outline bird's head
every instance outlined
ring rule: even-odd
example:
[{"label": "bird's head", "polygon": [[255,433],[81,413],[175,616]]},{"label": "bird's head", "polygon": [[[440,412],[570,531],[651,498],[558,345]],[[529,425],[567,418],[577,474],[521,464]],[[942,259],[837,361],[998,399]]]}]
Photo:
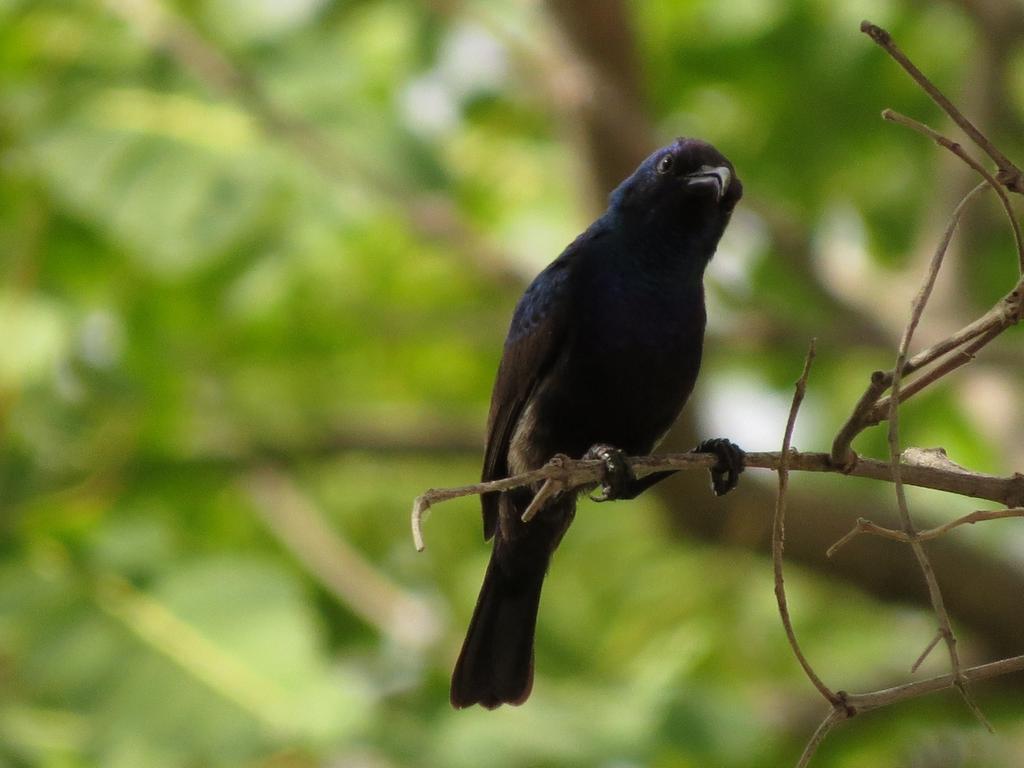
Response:
[{"label": "bird's head", "polygon": [[679,138],[675,142],[652,153],[633,174],[614,190],[610,198],[610,208],[644,223],[685,224],[698,219],[718,230],[720,236],[743,190],[732,163],[710,144],[697,139]]}]

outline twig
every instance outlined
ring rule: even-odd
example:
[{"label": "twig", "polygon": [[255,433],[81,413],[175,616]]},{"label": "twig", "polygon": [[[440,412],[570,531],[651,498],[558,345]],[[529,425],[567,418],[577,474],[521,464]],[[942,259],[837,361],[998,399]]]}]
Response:
[{"label": "twig", "polygon": [[[870,711],[953,687],[956,681],[950,673],[928,679],[862,694],[845,694],[844,704],[858,714]],[[961,677],[969,683],[1017,672],[1024,671],[1024,654],[1013,657],[961,670]]]},{"label": "twig", "polygon": [[900,343],[894,368],[889,415],[888,440],[894,487],[901,523],[928,587],[930,600],[939,623],[939,633],[946,643],[955,684],[968,706],[981,722],[991,730],[990,725],[968,691],[961,672],[961,664],[957,648],[957,642],[934,570],[915,529],[910,513],[902,478],[899,430],[899,396],[901,382],[910,344],[924,311],[953,234],[965,207],[986,185],[979,185],[966,195],[957,206],[935,251],[923,284],[912,304],[911,314]]},{"label": "twig", "polygon": [[[977,353],[1009,327],[1019,322],[1024,306],[1024,279],[982,316],[948,337],[909,358],[902,367],[903,376],[914,373],[945,356],[950,355],[936,367],[916,378],[900,394],[900,402],[903,402],[963,365],[972,361]],[[878,399],[891,385],[895,371],[873,371],[868,387],[835,439],[832,449],[833,460],[838,464],[850,463],[850,455],[857,459],[849,447],[853,439],[864,429],[885,419],[889,409],[890,396]]]},{"label": "twig", "polygon": [[967,118],[958,109],[909,59],[896,45],[887,31],[866,20],[861,23],[860,29],[889,54],[915,81],[944,112],[995,162],[999,169],[999,181],[1014,192],[1024,193],[1024,173],[1013,163]]},{"label": "twig", "polygon": [[[604,470],[602,461],[596,459],[559,462],[557,465],[551,462],[539,469],[502,479],[449,488],[429,489],[415,499],[411,519],[412,534],[416,551],[422,551],[426,548],[422,533],[422,523],[427,513],[434,504],[466,496],[509,490],[532,485],[538,482],[546,481],[563,472],[567,473],[567,486],[573,489],[598,480]],[[715,462],[707,461],[705,465],[709,467]]]},{"label": "twig", "polygon": [[834,706],[819,725],[806,745],[797,764],[796,768],[806,768],[815,754],[819,746],[833,729],[841,722],[849,717],[845,708],[838,706]]},{"label": "twig", "polygon": [[[916,531],[906,499],[904,470],[906,457],[899,449],[899,404],[972,359],[974,354],[1021,317],[1024,288],[1024,237],[1003,186],[1015,192],[1024,192],[1022,172],[979,131],[894,44],[888,32],[866,20],[860,27],[913,77],[916,83],[993,159],[1000,171],[994,176],[956,142],[919,122],[891,110],[885,110],[882,117],[920,132],[957,156],[985,180],[967,194],[957,206],[932,257],[927,274],[914,300],[892,372],[875,371],[867,388],[833,442],[831,458],[835,465],[852,474],[862,462],[851,449],[852,440],[865,428],[887,417],[890,466],[902,530],[886,529],[860,517],[855,527],[827,550],[828,557],[861,533],[881,535],[910,543],[928,588],[930,601],[939,623],[938,631],[911,667],[915,672],[942,639],[946,643],[952,670],[949,676],[869,694],[842,697],[842,709],[837,701],[808,744],[798,765],[805,766],[836,723],[858,712],[946,687],[956,687],[973,713],[991,732],[992,728],[968,691],[967,683],[991,668],[962,669],[957,649],[956,640],[935,574],[922,541],[943,535],[958,526],[986,519],[1023,516],[1018,502],[1009,505],[1015,509],[993,512],[979,511],[921,533]],[[953,234],[967,204],[988,185],[995,190],[1011,225],[1021,278],[1009,295],[978,319],[956,333],[911,358],[908,349],[924,311]],[[902,378],[948,355],[941,363],[902,390]],[[994,663],[999,675],[1008,668],[1024,668],[1024,656]],[[941,460],[930,462],[934,468],[960,472],[942,453]],[[892,393],[883,400],[878,400],[889,387]]]},{"label": "twig", "polygon": [[912,674],[916,672],[928,657],[945,635],[942,628],[939,628],[931,640],[911,666],[910,670]]},{"label": "twig", "polygon": [[788,456],[793,431],[800,406],[805,396],[807,380],[815,355],[815,341],[811,339],[802,373],[795,385],[795,390],[783,438],[778,471],[778,488],[773,522],[772,543],[772,556],[776,598],[779,612],[791,649],[808,678],[826,700],[833,704],[837,704],[838,698],[815,671],[802,651],[793,628],[785,589],[783,569],[783,554],[785,538],[785,498],[788,485]]},{"label": "twig", "polygon": [[[990,182],[985,181],[975,187],[964,196],[955,208],[932,257],[924,282],[912,304],[911,316],[901,340],[896,363],[891,374],[892,399],[896,402],[891,404],[889,415],[891,419],[895,413],[899,398],[897,394],[902,382],[903,375],[909,372],[907,368],[909,352],[909,345],[919,323],[952,238],[966,207]],[[897,474],[894,481],[900,487],[901,482]]]},{"label": "twig", "polygon": [[1019,225],[1008,196],[999,181],[980,163],[964,150],[960,144],[943,135],[921,122],[890,109],[885,109],[882,113],[883,119],[900,124],[926,136],[958,157],[984,178],[987,183],[998,195],[1011,227],[1018,256],[1018,262],[1021,272],[1024,273],[1024,243]]},{"label": "twig", "polygon": [[[1008,328],[1020,321],[1024,306],[1024,278],[1012,290],[983,315],[951,335],[906,360],[901,368],[903,376],[914,373],[946,355],[951,355],[935,368],[921,375],[908,385],[906,392],[901,392],[900,402],[919,392],[961,366],[971,361],[976,353]],[[832,462],[848,471],[860,460],[851,448],[852,440],[865,429],[883,420],[888,412],[889,398],[879,399],[892,383],[896,370],[872,372],[868,386],[834,440],[831,452]]]},{"label": "twig", "polygon": [[[942,525],[916,533],[915,538],[919,541],[927,541],[943,536],[956,527],[984,521],[1017,517],[1024,517],[1024,508],[1019,507],[1002,510],[983,510],[975,511]],[[912,540],[904,531],[883,527],[865,518],[859,518],[852,530],[827,549],[826,555],[830,558],[844,546],[861,534],[874,535],[902,542],[908,543]]]},{"label": "twig", "polygon": [[869,385],[855,406],[850,416],[837,433],[832,446],[830,458],[837,467],[841,467],[844,471],[851,472],[859,462],[859,458],[851,448],[852,441],[865,427],[864,423],[866,414],[872,409],[880,397],[889,386],[889,381],[883,371],[874,371],[871,375]]},{"label": "twig", "polygon": [[[902,404],[921,391],[958,368],[973,361],[978,351],[1003,332],[1004,328],[999,326],[991,328],[966,347],[953,353],[939,365],[914,380],[899,392],[899,402]],[[886,417],[890,407],[891,395],[882,399],[862,417],[866,426],[871,426],[878,423]]]},{"label": "twig", "polygon": [[[540,489],[535,495],[521,517],[522,522],[526,523],[532,520],[538,512],[547,502],[550,498],[567,489],[567,474],[563,472],[547,478]],[[558,454],[549,461],[548,465],[557,469],[563,469],[568,457],[563,454]]]},{"label": "twig", "polygon": [[[1021,281],[1005,296],[983,315],[946,339],[935,344],[931,347],[918,353],[910,358],[904,366],[904,375],[915,372],[965,343],[978,338],[995,329],[1002,331],[1019,321],[1024,303],[1021,298],[1024,281]],[[887,380],[891,383],[892,372],[886,374]]]}]

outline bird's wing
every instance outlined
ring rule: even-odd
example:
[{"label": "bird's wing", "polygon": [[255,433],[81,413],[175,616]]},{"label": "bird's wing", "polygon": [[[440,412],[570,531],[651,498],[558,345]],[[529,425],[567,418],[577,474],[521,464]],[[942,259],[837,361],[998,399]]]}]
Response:
[{"label": "bird's wing", "polygon": [[[486,481],[504,478],[508,475],[508,450],[520,417],[533,394],[563,350],[573,303],[571,276],[585,237],[581,236],[536,278],[521,298],[514,313],[492,395],[489,417],[482,479]],[[499,493],[493,492],[482,496],[485,539],[489,539],[495,531],[498,520]]]}]

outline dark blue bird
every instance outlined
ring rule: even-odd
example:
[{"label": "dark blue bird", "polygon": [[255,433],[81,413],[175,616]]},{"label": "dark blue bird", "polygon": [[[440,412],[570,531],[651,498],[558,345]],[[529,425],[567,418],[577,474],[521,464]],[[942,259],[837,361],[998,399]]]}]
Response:
[{"label": "dark blue bird", "polygon": [[[706,318],[702,277],[743,190],[731,163],[711,145],[695,139],[680,139],[652,154],[611,194],[607,210],[531,283],[515,309],[493,391],[482,478],[489,481],[541,467],[555,455],[601,457],[607,465],[602,500],[633,497],[670,473],[634,478],[624,456],[649,453],[674,422],[692,390],[699,372]],[[457,709],[479,703],[488,708],[525,702],[533,683],[533,641],[541,589],[551,557],[575,515],[575,493],[556,496],[527,524],[520,519],[537,489],[522,489],[482,497],[485,538],[494,537],[492,556],[451,684],[451,702]],[[742,465],[742,452],[726,440],[711,440],[698,447],[720,456],[712,475],[717,493],[733,488]]]}]

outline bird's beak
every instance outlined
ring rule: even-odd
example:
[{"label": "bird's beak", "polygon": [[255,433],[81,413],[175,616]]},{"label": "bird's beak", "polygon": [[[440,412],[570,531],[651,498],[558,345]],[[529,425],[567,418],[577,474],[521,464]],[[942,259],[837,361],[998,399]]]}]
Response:
[{"label": "bird's beak", "polygon": [[695,172],[686,176],[688,186],[701,186],[712,187],[714,190],[716,202],[720,201],[728,189],[731,181],[732,174],[730,169],[724,165],[715,167],[705,165]]}]

